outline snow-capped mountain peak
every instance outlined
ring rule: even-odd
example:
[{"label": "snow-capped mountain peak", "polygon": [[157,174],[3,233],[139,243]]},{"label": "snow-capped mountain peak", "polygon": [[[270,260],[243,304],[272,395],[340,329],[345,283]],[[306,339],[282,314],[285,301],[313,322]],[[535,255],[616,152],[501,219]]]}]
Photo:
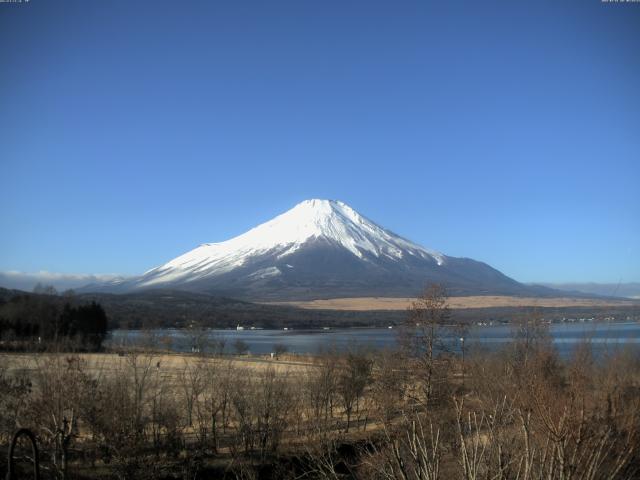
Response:
[{"label": "snow-capped mountain peak", "polygon": [[[141,285],[148,286],[177,280],[184,281],[196,280],[225,273],[248,262],[256,256],[270,254],[279,260],[292,254],[309,242],[320,240],[342,247],[361,259],[369,255],[399,260],[408,255],[433,260],[439,265],[444,262],[444,255],[424,248],[392,233],[364,217],[342,201],[312,199],[301,202],[288,211],[232,239],[219,243],[206,243],[167,263],[144,274]],[[280,271],[272,265],[265,272],[255,271],[252,276],[276,275]]]},{"label": "snow-capped mountain peak", "polygon": [[221,244],[209,244],[234,250],[248,248],[252,250],[269,250],[280,245],[289,247],[281,256],[292,252],[311,239],[321,238],[334,241],[360,258],[367,252],[376,256],[383,255],[400,258],[406,253],[422,255],[427,254],[442,261],[442,255],[437,252],[427,250],[386,230],[367,219],[343,202],[332,200],[311,199],[301,202],[288,211],[261,225],[252,229],[246,233]]},{"label": "snow-capped mountain peak", "polygon": [[442,283],[453,294],[523,294],[538,293],[485,264],[471,259],[451,257],[422,247],[383,228],[341,201],[313,199],[301,202],[286,212],[234,238],[218,243],[206,243],[142,275],[111,284],[93,286],[92,291],[127,292],[150,288],[187,290],[253,300],[282,300],[374,296],[414,296],[428,283]]}]

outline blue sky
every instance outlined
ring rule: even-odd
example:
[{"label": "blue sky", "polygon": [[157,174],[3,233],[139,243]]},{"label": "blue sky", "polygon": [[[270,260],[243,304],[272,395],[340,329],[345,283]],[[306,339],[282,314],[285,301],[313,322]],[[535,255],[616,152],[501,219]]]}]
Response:
[{"label": "blue sky", "polygon": [[640,281],[640,4],[606,4],[598,0],[506,2],[246,1],[113,1],[105,2],[32,0],[27,3],[0,5],[0,270],[138,274],[202,243],[228,239],[308,198],[340,199],[384,226],[412,240],[448,254],[483,260],[520,281]]}]

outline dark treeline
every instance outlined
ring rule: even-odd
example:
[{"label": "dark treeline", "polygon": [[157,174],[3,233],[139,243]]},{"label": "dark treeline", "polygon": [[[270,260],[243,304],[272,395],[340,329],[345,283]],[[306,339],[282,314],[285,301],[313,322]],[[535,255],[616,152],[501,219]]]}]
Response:
[{"label": "dark treeline", "polygon": [[[101,305],[107,314],[110,329],[188,328],[194,324],[205,328],[234,328],[238,325],[280,329],[286,326],[298,328],[349,327],[385,327],[389,325],[401,325],[406,317],[406,311],[356,311],[310,310],[288,306],[262,304],[199,293],[162,290],[149,290],[130,294],[79,294],[70,296],[81,304],[95,302]],[[640,305],[611,307],[551,307],[537,308],[537,314],[548,320],[559,320],[563,318],[579,318],[583,317],[601,319],[608,317],[624,320],[628,317],[635,319],[640,318]],[[528,315],[532,309],[528,307],[490,307],[484,308],[455,309],[451,311],[451,321],[458,323],[492,322],[509,323],[515,318]],[[13,291],[0,288],[0,303],[17,296],[34,294],[25,292]],[[41,287],[38,291],[52,293],[50,287]]]},{"label": "dark treeline", "polygon": [[[194,324],[207,328],[235,328],[237,324],[278,329],[288,326],[298,328],[347,327],[386,327],[390,325],[401,325],[406,318],[406,311],[359,311],[313,310],[284,306],[253,303],[229,298],[191,292],[151,290],[130,294],[84,294],[80,297],[87,301],[97,301],[105,308],[113,328],[131,329],[184,328]],[[640,318],[640,305],[612,307],[549,307],[537,308],[537,314],[548,320],[560,320],[564,318],[593,317],[597,320],[612,316],[618,319]],[[517,317],[529,315],[531,307],[490,307],[451,310],[451,321],[458,323],[491,322],[508,323]]]},{"label": "dark treeline", "polygon": [[0,346],[5,349],[15,349],[28,350],[45,348],[51,344],[61,345],[65,344],[86,350],[99,350],[107,334],[108,328],[107,316],[101,305],[95,302],[83,303],[69,294],[61,296],[49,291],[45,293],[15,295],[5,300],[0,300]]},{"label": "dark treeline", "polygon": [[298,328],[321,328],[327,326],[342,326],[346,327],[365,326],[386,326],[390,323],[402,322],[406,312],[308,310],[288,306],[254,303],[231,298],[191,292],[159,290],[151,290],[128,294],[83,294],[80,298],[96,301],[103,305],[114,328],[131,329],[176,328],[186,328],[194,324],[207,328],[235,328],[237,324],[279,329],[285,326],[294,326]]}]

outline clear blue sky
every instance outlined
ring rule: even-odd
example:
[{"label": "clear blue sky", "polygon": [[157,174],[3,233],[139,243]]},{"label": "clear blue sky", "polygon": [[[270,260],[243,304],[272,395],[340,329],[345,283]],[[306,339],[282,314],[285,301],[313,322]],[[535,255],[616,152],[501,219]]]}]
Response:
[{"label": "clear blue sky", "polygon": [[0,2],[0,270],[138,274],[202,243],[228,239],[308,198],[339,198],[390,230],[447,254],[483,260],[520,281],[640,281],[640,4],[605,4],[598,0],[554,1],[272,1],[65,1],[33,0],[18,4]]}]

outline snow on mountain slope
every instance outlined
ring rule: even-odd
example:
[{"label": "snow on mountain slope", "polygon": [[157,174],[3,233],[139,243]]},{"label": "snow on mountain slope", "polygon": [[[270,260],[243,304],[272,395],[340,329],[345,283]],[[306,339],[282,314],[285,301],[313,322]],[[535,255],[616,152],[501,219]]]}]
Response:
[{"label": "snow on mountain slope", "polygon": [[146,289],[175,289],[218,294],[251,300],[300,300],[363,296],[414,296],[429,282],[442,283],[452,295],[545,295],[544,291],[521,284],[486,264],[471,259],[451,257],[423,247],[392,233],[366,218],[341,201],[317,200],[304,201],[275,218],[225,242],[204,244],[138,277],[130,278],[121,282],[88,287],[83,290],[120,293]]},{"label": "snow on mountain slope", "polygon": [[[290,210],[265,223],[258,226],[239,236],[224,242],[203,244],[195,249],[145,273],[138,286],[155,286],[174,281],[188,282],[212,276],[221,275],[245,264],[253,257],[271,252],[278,260],[291,255],[311,240],[324,239],[342,247],[362,260],[366,254],[397,260],[410,256],[434,260],[440,266],[445,260],[445,256],[438,252],[428,250],[388,231],[362,216],[343,202],[338,201],[313,199],[301,202]],[[276,275],[281,272],[275,266],[251,274],[258,277]]]}]

